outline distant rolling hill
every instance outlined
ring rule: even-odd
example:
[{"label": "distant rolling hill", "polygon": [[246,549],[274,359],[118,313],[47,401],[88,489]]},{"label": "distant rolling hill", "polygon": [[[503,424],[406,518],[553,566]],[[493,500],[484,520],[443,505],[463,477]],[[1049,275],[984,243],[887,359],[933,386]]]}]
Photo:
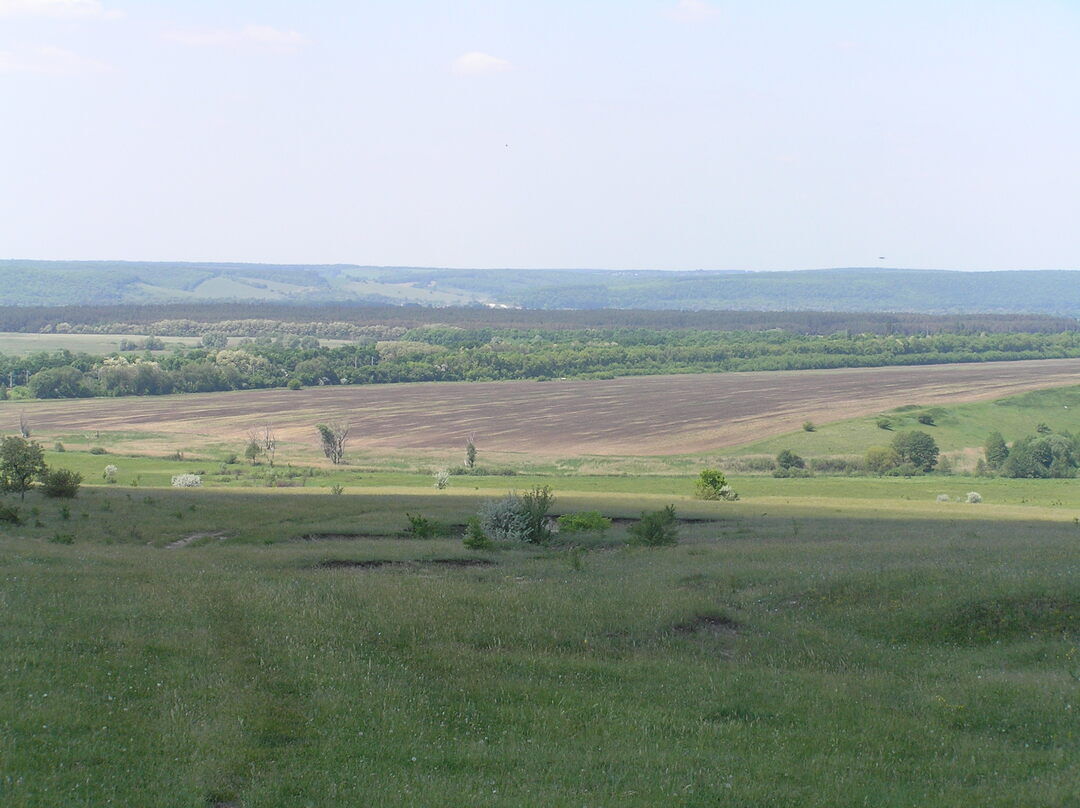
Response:
[{"label": "distant rolling hill", "polygon": [[438,306],[482,305],[534,309],[642,309],[960,313],[1017,312],[1080,316],[1080,271],[1060,270],[973,272],[871,268],[829,269],[779,272],[454,269],[336,265],[271,265],[267,264],[4,260],[0,262],[0,305],[25,306],[229,301],[291,303],[352,302]]}]

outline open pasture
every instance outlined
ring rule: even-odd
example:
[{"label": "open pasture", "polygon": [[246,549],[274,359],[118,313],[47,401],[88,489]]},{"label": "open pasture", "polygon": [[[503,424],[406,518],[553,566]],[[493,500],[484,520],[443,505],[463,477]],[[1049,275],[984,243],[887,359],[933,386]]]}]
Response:
[{"label": "open pasture", "polygon": [[1080,375],[1080,359],[809,371],[736,373],[621,378],[599,381],[444,383],[318,387],[295,391],[281,389],[159,397],[19,402],[0,402],[0,425],[13,429],[24,412],[37,432],[47,435],[133,433],[116,447],[127,451],[160,451],[174,446],[191,450],[241,442],[249,428],[272,421],[283,444],[314,456],[314,424],[342,420],[354,425],[350,449],[364,451],[422,450],[459,451],[467,435],[474,435],[482,450],[548,456],[613,455],[666,455],[712,451],[799,429],[803,421],[827,422],[864,415],[907,404],[932,405],[995,399],[1038,388],[1075,384]]},{"label": "open pasture", "polygon": [[[0,798],[5,806],[234,806],[445,805],[904,806],[993,808],[1076,805],[1080,760],[1076,697],[1078,669],[1077,526],[969,509],[968,518],[912,519],[887,509],[863,518],[759,503],[696,503],[713,521],[685,529],[680,546],[658,549],[624,546],[618,532],[596,549],[530,545],[476,552],[453,541],[396,538],[407,511],[461,524],[479,498],[428,493],[330,496],[113,488],[84,489],[65,520],[58,504],[31,494],[22,507],[40,523],[0,527]],[[561,504],[613,512],[666,500],[654,496],[620,504],[601,493],[564,499]],[[72,536],[70,546],[47,540],[58,530]]]}]

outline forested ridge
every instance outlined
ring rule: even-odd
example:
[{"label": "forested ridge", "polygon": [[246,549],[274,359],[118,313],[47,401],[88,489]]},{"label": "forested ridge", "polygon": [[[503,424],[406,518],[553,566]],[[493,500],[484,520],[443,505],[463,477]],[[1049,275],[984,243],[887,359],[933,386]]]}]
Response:
[{"label": "forested ridge", "polygon": [[440,306],[472,303],[533,309],[620,309],[822,311],[903,311],[929,313],[1036,313],[1080,316],[1079,274],[1072,270],[973,272],[887,268],[856,268],[766,272],[550,269],[460,269],[339,265],[279,265],[218,263],[0,260],[1,303],[17,306],[226,301],[313,303],[342,301]]}]

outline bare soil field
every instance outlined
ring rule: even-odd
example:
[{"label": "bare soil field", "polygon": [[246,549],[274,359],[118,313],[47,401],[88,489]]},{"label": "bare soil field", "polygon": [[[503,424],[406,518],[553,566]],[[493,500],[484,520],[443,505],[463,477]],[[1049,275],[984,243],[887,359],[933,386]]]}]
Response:
[{"label": "bare soil field", "polygon": [[524,452],[541,455],[668,455],[712,451],[799,429],[805,419],[820,423],[870,414],[906,404],[931,405],[995,399],[1034,389],[1080,383],[1080,359],[1067,359],[882,368],[633,377],[599,381],[439,383],[325,387],[294,391],[281,389],[159,397],[20,402],[0,402],[0,431],[16,429],[20,413],[26,413],[37,437],[83,434],[130,433],[122,444],[129,451],[159,451],[170,446],[190,449],[226,443],[242,446],[248,429],[272,421],[283,444],[315,448],[314,424],[339,420],[352,424],[351,450],[459,450],[470,433],[485,452]]}]

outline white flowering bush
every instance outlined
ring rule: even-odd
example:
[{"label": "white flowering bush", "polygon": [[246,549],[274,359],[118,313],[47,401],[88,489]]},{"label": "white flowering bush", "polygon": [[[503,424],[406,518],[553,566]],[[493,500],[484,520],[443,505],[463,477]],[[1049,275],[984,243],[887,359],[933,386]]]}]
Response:
[{"label": "white flowering bush", "polygon": [[118,470],[118,466],[110,464],[105,467],[102,475],[104,480],[108,483],[115,483]]},{"label": "white flowering bush", "polygon": [[172,476],[171,485],[174,487],[202,487],[202,477],[196,474],[186,473]]},{"label": "white flowering bush", "polygon": [[966,497],[966,501],[971,504],[981,503],[983,499],[981,495],[977,492],[972,491],[967,493]]},{"label": "white flowering bush", "polygon": [[440,470],[433,475],[435,480],[435,488],[439,490],[447,489],[450,479],[450,474],[448,470]]},{"label": "white flowering bush", "polygon": [[941,503],[945,503],[950,501],[949,494],[939,494],[936,498],[937,502]]}]

